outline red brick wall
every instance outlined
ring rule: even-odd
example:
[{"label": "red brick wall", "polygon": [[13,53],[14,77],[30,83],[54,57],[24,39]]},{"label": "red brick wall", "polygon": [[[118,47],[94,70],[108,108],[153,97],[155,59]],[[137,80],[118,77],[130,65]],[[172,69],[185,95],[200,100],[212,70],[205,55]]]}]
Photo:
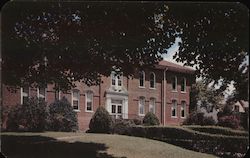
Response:
[{"label": "red brick wall", "polygon": [[[164,71],[158,69],[152,70],[145,70],[145,88],[139,88],[139,79],[138,73],[135,74],[133,79],[128,79],[127,77],[123,77],[123,85],[128,91],[128,108],[129,118],[143,118],[138,116],[139,104],[138,106],[139,97],[141,96],[145,97],[145,115],[149,110],[149,101],[151,97],[156,98],[156,104],[155,111],[156,109],[156,114],[162,125],[163,123],[163,83]],[[175,125],[179,125],[184,119],[180,117],[180,109],[181,101],[185,101],[187,106],[186,107],[186,114],[188,114],[189,98],[191,80],[190,76],[183,74],[166,71],[166,90],[165,98],[166,96],[165,122],[167,126],[168,124]],[[77,113],[79,128],[81,130],[85,130],[88,128],[89,122],[92,116],[96,110],[99,106],[105,106],[106,102],[105,91],[110,88],[111,84],[111,80],[110,76],[108,77],[102,77],[103,83],[99,86],[93,86],[89,87],[82,83],[76,83],[77,87],[74,89],[78,89],[80,92],[79,110]],[[10,105],[12,106],[21,103],[21,96],[20,89],[17,89],[16,92],[11,93],[11,92],[7,90],[6,86],[3,86],[2,92],[3,96],[3,106]],[[93,112],[86,112],[85,98],[85,94],[87,90],[91,90],[94,94],[93,101]],[[52,88],[55,87],[51,84],[47,86],[46,93],[46,100],[49,105],[55,100],[55,90]],[[149,80],[150,72],[154,72],[156,76],[156,89],[150,89]],[[177,100],[177,114],[178,118],[172,118],[171,113],[172,101],[173,99]],[[173,92],[171,86],[171,77],[174,75],[178,76],[177,77],[178,84],[177,88],[177,92]],[[181,90],[180,80],[184,75],[186,78],[187,84],[186,89],[186,93],[182,93]],[[72,102],[71,89],[67,92],[60,92],[60,98],[65,97],[70,103]],[[30,88],[30,96],[37,96],[36,88]]]}]

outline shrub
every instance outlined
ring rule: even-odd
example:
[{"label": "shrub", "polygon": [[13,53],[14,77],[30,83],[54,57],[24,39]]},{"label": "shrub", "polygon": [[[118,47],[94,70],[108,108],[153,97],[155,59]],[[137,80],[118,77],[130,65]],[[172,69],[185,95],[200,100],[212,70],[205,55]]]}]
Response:
[{"label": "shrub", "polygon": [[96,133],[110,133],[112,128],[112,119],[107,110],[103,107],[98,107],[95,113],[91,119],[90,121],[89,128],[89,132]]},{"label": "shrub", "polygon": [[10,109],[10,111],[8,115],[7,124],[6,122],[7,130],[10,131],[34,131],[32,132],[44,131],[46,128],[47,118],[48,114],[46,108],[46,104],[43,100],[39,100],[35,98],[32,98],[28,100],[26,104],[14,106],[14,107]]},{"label": "shrub", "polygon": [[225,116],[219,117],[218,121],[218,125],[220,126],[227,127],[235,129],[238,129],[240,126],[240,118],[235,115],[228,115],[230,116]]},{"label": "shrub", "polygon": [[183,123],[185,125],[214,125],[216,124],[215,120],[211,117],[207,117],[203,115],[205,114],[201,112],[197,112],[195,111],[191,113],[190,114]]},{"label": "shrub", "polygon": [[160,125],[159,120],[155,114],[151,112],[148,112],[143,119],[143,124],[148,126],[153,125],[159,125],[159,123]]},{"label": "shrub", "polygon": [[57,100],[53,103],[49,105],[49,130],[56,131],[76,131],[78,128],[77,116],[76,112],[74,112],[73,108],[64,96],[61,100]]},{"label": "shrub", "polygon": [[133,120],[118,119],[116,120],[115,120],[112,127],[113,129],[113,133],[120,134],[125,135],[123,134],[129,135],[131,134],[130,127],[136,126],[135,125],[133,121]]},{"label": "shrub", "polygon": [[142,120],[140,119],[135,118],[133,119],[132,119],[135,125],[142,125]]}]

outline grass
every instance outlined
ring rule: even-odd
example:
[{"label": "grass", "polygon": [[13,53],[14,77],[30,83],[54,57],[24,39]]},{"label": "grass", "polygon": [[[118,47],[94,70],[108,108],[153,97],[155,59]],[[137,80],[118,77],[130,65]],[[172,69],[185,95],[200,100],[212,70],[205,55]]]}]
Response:
[{"label": "grass", "polygon": [[55,132],[33,133],[17,133],[7,132],[1,134],[1,143],[2,152],[9,158],[18,158],[22,157],[29,158],[34,157],[39,158],[46,157],[50,157],[57,158],[55,157],[65,158],[71,157],[78,158],[82,157],[93,158],[147,158],[162,158],[166,157],[177,158],[195,158],[202,157],[206,158],[215,157],[215,156],[184,149],[173,145],[158,141],[142,138],[118,135],[98,134],[73,133]]}]

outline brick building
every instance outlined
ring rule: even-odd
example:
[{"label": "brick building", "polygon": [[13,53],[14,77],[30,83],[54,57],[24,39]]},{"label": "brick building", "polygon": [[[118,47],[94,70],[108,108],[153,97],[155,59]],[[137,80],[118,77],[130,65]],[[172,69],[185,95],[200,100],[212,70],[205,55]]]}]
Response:
[{"label": "brick building", "polygon": [[54,85],[47,85],[47,87],[38,89],[29,87],[23,87],[18,89],[14,92],[10,92],[3,84],[2,94],[3,98],[2,99],[3,106],[10,106],[24,103],[28,97],[36,96],[40,98],[44,98],[47,103],[49,104],[65,96],[72,105],[78,116],[79,130],[87,130],[91,118],[98,106],[104,106],[111,115],[116,118],[122,118],[126,119],[141,118],[149,111],[154,112],[159,119],[162,125],[178,125],[183,121],[189,112],[190,92],[190,87],[194,80],[194,71],[195,70],[165,61],[161,61],[155,68],[139,71],[135,74],[133,79],[129,79],[121,75],[116,75],[113,73],[108,77],[102,77],[103,83],[97,86],[88,87],[82,83],[77,83],[77,87],[65,93],[53,89]]}]

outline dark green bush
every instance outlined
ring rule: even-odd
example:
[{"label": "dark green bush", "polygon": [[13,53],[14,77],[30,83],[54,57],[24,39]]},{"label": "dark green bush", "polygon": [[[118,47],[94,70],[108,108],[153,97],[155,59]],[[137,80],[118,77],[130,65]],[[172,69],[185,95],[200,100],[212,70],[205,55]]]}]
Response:
[{"label": "dark green bush", "polygon": [[115,119],[117,120],[114,120],[112,128],[113,128],[113,133],[124,135],[125,134],[129,135],[131,134],[130,127],[136,126],[135,125],[133,121],[134,120],[119,119]]},{"label": "dark green bush", "polygon": [[215,120],[211,117],[207,117],[203,115],[205,114],[201,112],[197,112],[195,111],[189,114],[189,115],[183,123],[185,125],[214,125],[216,124]]},{"label": "dark green bush", "polygon": [[142,125],[142,120],[137,118],[133,118],[135,119],[132,119],[135,125]]},{"label": "dark green bush", "polygon": [[27,102],[26,104],[13,106],[10,110],[9,114],[8,115],[6,126],[8,131],[34,131],[32,132],[44,131],[46,128],[47,122],[47,118],[48,114],[46,108],[46,104],[43,100],[39,100],[36,98],[30,98]]},{"label": "dark green bush", "polygon": [[238,116],[231,114],[233,115],[219,117],[218,120],[218,125],[220,126],[227,127],[235,129],[238,129],[240,126],[240,118]]},{"label": "dark green bush", "polygon": [[188,126],[183,126],[186,128],[187,128],[200,132],[208,133],[213,134],[219,134],[231,136],[247,136],[249,135],[248,132],[239,130],[234,130],[230,128],[228,128],[217,126],[203,126],[192,125]]},{"label": "dark green bush", "polygon": [[112,122],[113,122],[111,117],[108,112],[104,107],[98,107],[95,113],[92,117],[90,121],[89,128],[89,132],[94,133],[111,133],[112,131]]},{"label": "dark green bush", "polygon": [[147,126],[159,125],[159,123],[160,125],[159,120],[155,114],[151,112],[149,112],[144,116],[143,120],[143,124]]},{"label": "dark green bush", "polygon": [[76,113],[73,109],[73,108],[70,104],[65,97],[60,100],[57,100],[53,103],[49,105],[49,121],[48,119],[49,128],[47,129],[54,131],[74,131],[78,130],[77,114]]}]

